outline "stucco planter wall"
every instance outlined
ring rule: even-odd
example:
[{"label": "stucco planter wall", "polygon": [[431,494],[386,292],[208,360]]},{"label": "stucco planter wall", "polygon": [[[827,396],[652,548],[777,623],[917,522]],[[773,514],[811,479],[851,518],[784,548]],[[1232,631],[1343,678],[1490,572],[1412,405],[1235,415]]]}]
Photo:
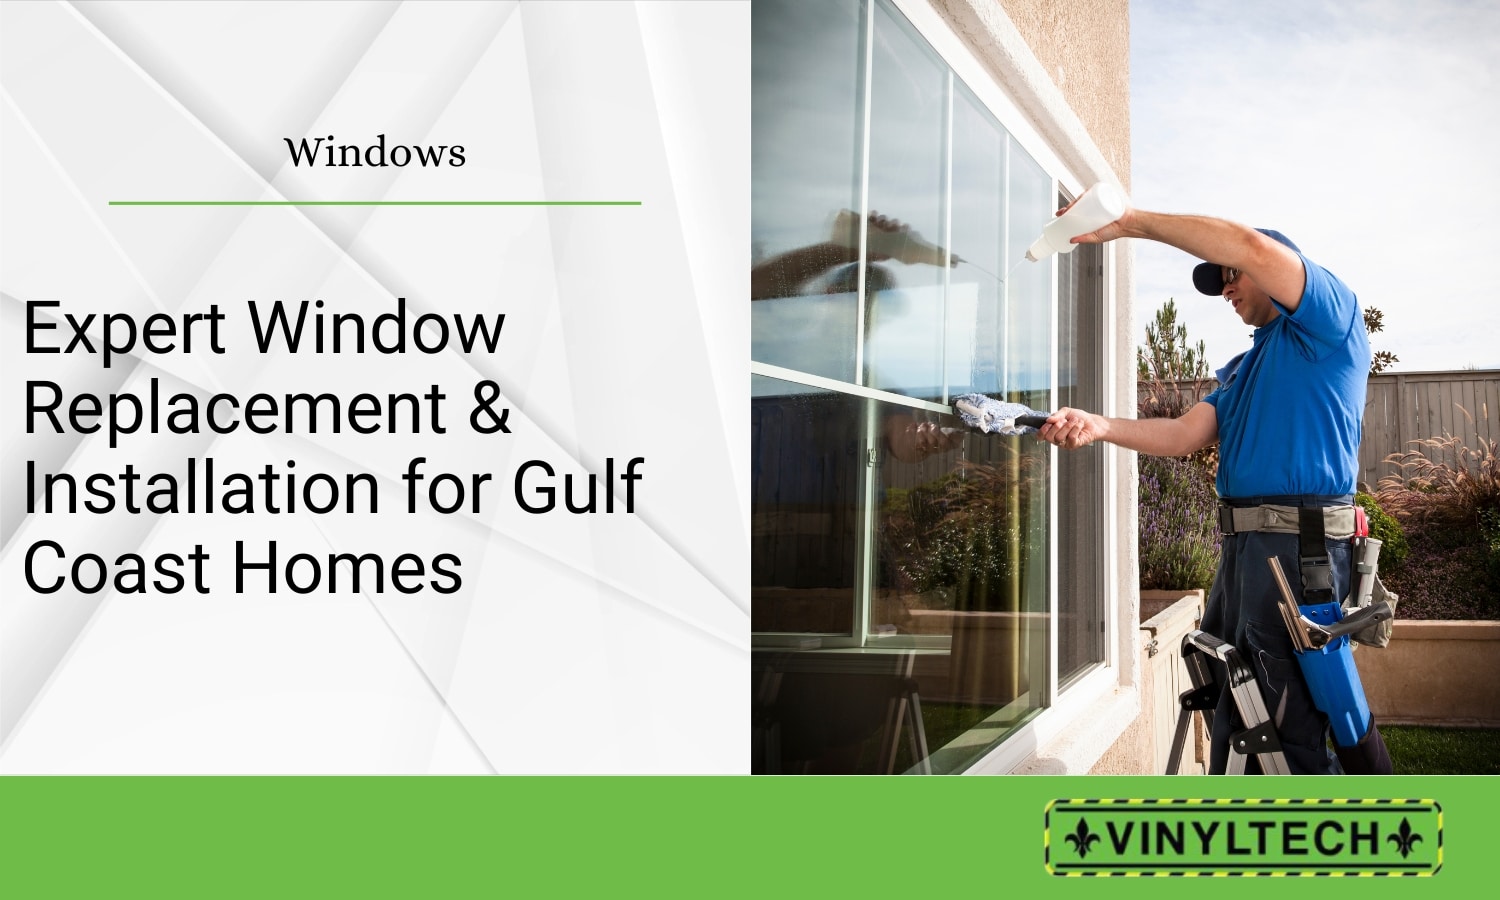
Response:
[{"label": "stucco planter wall", "polygon": [[[1179,695],[1191,689],[1192,685],[1181,655],[1182,639],[1201,622],[1204,603],[1204,591],[1143,591],[1141,595],[1141,628],[1145,650],[1142,668],[1143,711],[1150,710],[1149,718],[1152,750],[1150,773],[1165,774],[1180,713]],[[1206,771],[1207,737],[1201,726],[1201,717],[1194,715],[1177,772],[1170,774],[1201,774]]]},{"label": "stucco planter wall", "polygon": [[1424,621],[1396,619],[1390,644],[1383,649],[1357,648],[1354,656],[1373,715],[1382,723],[1488,727],[1500,726],[1500,621]]},{"label": "stucco planter wall", "polygon": [[[1178,717],[1180,693],[1192,687],[1180,654],[1181,640],[1201,619],[1204,597],[1203,590],[1165,591],[1142,590],[1140,594],[1140,623],[1138,632],[1141,714],[1091,770],[1093,774],[1165,774]],[[1194,717],[1179,770],[1182,775],[1205,772],[1206,737],[1201,730],[1201,717]]]}]

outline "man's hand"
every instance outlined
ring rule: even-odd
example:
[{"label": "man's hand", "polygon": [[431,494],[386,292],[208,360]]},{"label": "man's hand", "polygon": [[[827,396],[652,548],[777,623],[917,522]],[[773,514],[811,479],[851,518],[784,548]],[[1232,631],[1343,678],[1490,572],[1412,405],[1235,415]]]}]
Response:
[{"label": "man's hand", "polygon": [[[1128,226],[1134,212],[1133,208],[1127,206],[1125,211],[1119,219],[1093,232],[1077,236],[1072,239],[1072,243],[1078,244],[1089,243],[1102,243],[1129,235]],[[1082,196],[1057,211],[1055,216],[1062,216],[1075,205]]]},{"label": "man's hand", "polygon": [[1186,456],[1217,441],[1217,420],[1215,406],[1201,400],[1182,416],[1175,419],[1161,418],[1146,419],[1110,418],[1071,408],[1063,408],[1051,414],[1038,433],[1042,438],[1064,449],[1076,449],[1098,441],[1106,441],[1122,448],[1159,456]]},{"label": "man's hand", "polygon": [[1076,449],[1089,445],[1095,441],[1104,439],[1108,431],[1108,422],[1104,417],[1080,410],[1065,407],[1051,414],[1046,422],[1039,430],[1040,438],[1064,449]]}]

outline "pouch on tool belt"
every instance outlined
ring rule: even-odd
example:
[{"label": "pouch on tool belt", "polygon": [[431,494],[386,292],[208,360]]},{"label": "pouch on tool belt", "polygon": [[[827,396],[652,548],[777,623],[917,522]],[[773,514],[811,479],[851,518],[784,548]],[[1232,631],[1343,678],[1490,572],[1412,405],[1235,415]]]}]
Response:
[{"label": "pouch on tool belt", "polygon": [[1389,644],[1392,634],[1395,612],[1399,596],[1388,591],[1378,577],[1378,559],[1382,543],[1379,539],[1356,535],[1351,541],[1353,550],[1351,564],[1354,570],[1351,574],[1351,593],[1342,603],[1344,615],[1383,600],[1391,606],[1392,615],[1348,636],[1355,643],[1381,649]]}]

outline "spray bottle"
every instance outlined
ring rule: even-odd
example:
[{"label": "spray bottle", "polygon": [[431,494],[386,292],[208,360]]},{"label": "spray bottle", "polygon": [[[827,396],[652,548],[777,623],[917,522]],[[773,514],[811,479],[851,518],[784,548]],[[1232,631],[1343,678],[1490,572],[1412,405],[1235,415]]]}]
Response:
[{"label": "spray bottle", "polygon": [[1043,228],[1041,236],[1027,251],[1026,258],[1034,262],[1056,253],[1070,253],[1077,245],[1070,242],[1073,237],[1090,233],[1120,218],[1126,212],[1127,200],[1119,188],[1101,181],[1090,188],[1062,215],[1055,218]]}]

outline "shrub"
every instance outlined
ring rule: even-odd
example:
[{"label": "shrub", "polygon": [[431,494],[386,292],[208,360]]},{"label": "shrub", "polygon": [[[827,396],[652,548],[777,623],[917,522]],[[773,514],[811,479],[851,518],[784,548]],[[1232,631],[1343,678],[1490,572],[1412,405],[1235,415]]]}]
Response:
[{"label": "shrub", "polygon": [[1207,476],[1202,465],[1190,459],[1141,455],[1140,462],[1139,536],[1140,584],[1142,589],[1210,589],[1217,567],[1220,553],[1217,526],[1217,500],[1211,478]]},{"label": "shrub", "polygon": [[1007,585],[1019,574],[1026,545],[1040,541],[1040,535],[1027,533],[1039,523],[1027,524],[1031,492],[1045,472],[1032,458],[1022,458],[1018,471],[1004,464],[964,463],[961,470],[932,483],[905,490],[890,489],[883,504],[882,553],[894,586],[903,591],[923,592],[948,587],[956,588],[956,609],[987,609],[1009,597]]},{"label": "shrub", "polygon": [[1500,448],[1494,440],[1480,439],[1473,448],[1449,433],[1440,437],[1411,442],[1414,450],[1386,457],[1401,470],[1380,480],[1376,496],[1380,506],[1397,518],[1406,533],[1411,551],[1401,571],[1392,573],[1386,584],[1402,596],[1401,616],[1412,618],[1490,618],[1500,611]]},{"label": "shrub", "polygon": [[[1478,439],[1477,447],[1471,448],[1450,433],[1440,437],[1408,442],[1416,449],[1386,457],[1385,461],[1396,465],[1400,471],[1381,479],[1377,492],[1380,505],[1406,524],[1431,522],[1475,529],[1481,527],[1480,514],[1483,510],[1500,510],[1500,447],[1495,440]],[[1425,502],[1422,497],[1434,497],[1437,502]]]},{"label": "shrub", "polygon": [[1495,611],[1490,577],[1486,571],[1485,549],[1477,540],[1478,531],[1429,521],[1439,513],[1421,510],[1424,505],[1435,506],[1444,502],[1435,495],[1418,494],[1407,508],[1413,515],[1429,518],[1428,524],[1406,529],[1411,552],[1398,570],[1388,572],[1382,564],[1382,582],[1401,597],[1397,615],[1409,619],[1492,619]]},{"label": "shrub", "polygon": [[1487,559],[1487,573],[1492,590],[1500,593],[1500,509],[1492,508],[1480,511],[1480,536],[1484,546]]},{"label": "shrub", "polygon": [[1399,570],[1410,551],[1405,532],[1399,521],[1384,510],[1374,496],[1361,492],[1356,494],[1355,502],[1365,509],[1369,524],[1370,536],[1382,542],[1379,564],[1380,571],[1386,574]]},{"label": "shrub", "polygon": [[[1219,452],[1216,442],[1185,458],[1139,456],[1139,552],[1141,589],[1210,589],[1218,564],[1217,496],[1213,488]],[[1179,418],[1200,401],[1212,384],[1202,341],[1191,347],[1184,327],[1177,324],[1175,303],[1169,299],[1146,330],[1147,346],[1138,348],[1137,418]]]},{"label": "shrub", "polygon": [[[1185,327],[1177,324],[1175,303],[1169,299],[1146,329],[1147,346],[1137,348],[1138,373],[1137,398],[1137,419],[1180,418],[1209,393],[1214,383],[1207,364],[1202,340],[1194,350],[1189,345]],[[1212,484],[1217,470],[1218,446],[1216,442],[1191,454],[1187,459]]]}]

